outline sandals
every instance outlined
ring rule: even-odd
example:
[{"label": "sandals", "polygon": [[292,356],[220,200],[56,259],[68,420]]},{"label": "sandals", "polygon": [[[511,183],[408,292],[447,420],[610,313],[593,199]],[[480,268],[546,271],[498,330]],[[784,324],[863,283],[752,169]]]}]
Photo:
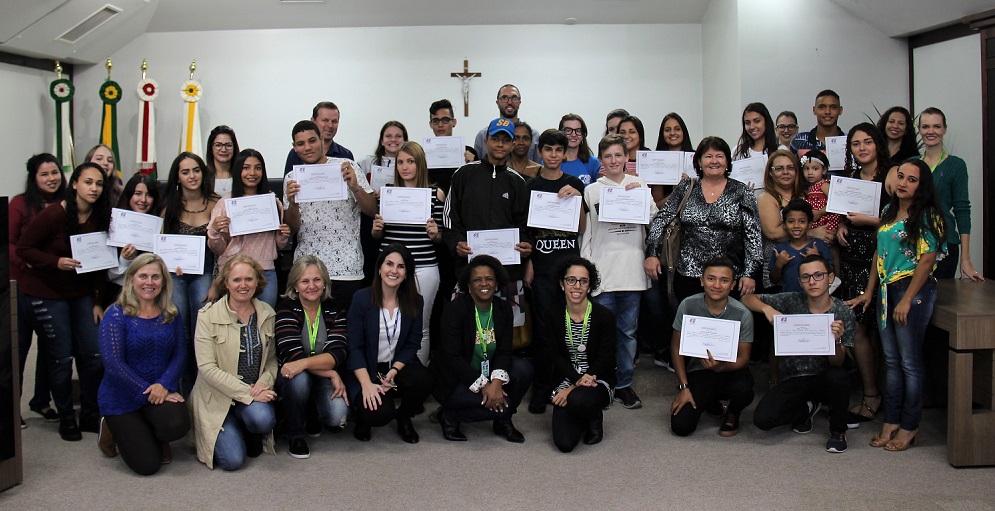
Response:
[{"label": "sandals", "polygon": [[896,429],[886,436],[881,433],[874,434],[869,445],[876,448],[882,448],[889,444],[897,433],[899,429]]},{"label": "sandals", "polygon": [[916,430],[912,435],[911,439],[907,441],[901,441],[894,438],[884,446],[884,450],[892,452],[900,452],[908,450],[909,448],[918,444],[918,430]]},{"label": "sandals", "polygon": [[848,415],[848,429],[854,429],[859,427],[860,423],[873,421],[881,405],[880,400],[877,408],[871,408],[866,401],[868,399],[881,398],[881,394],[879,393],[875,395],[864,395],[862,401],[858,406],[870,413],[870,416],[850,411]]}]

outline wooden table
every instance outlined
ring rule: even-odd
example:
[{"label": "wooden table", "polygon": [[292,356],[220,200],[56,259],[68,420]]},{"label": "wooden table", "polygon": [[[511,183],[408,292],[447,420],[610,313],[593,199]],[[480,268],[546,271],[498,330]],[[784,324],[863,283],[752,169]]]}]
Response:
[{"label": "wooden table", "polygon": [[954,467],[995,465],[995,372],[995,281],[974,282],[957,279],[938,280],[938,293],[931,324],[949,332],[948,436],[947,441],[947,461]]}]

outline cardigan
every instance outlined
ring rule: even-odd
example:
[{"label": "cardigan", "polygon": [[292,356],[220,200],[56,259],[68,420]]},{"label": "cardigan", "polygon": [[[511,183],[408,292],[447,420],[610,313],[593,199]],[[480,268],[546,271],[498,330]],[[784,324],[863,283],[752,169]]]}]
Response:
[{"label": "cardigan", "polygon": [[[55,300],[74,299],[89,295],[93,297],[95,305],[101,303],[101,293],[105,283],[106,271],[99,271],[77,274],[75,270],[62,270],[58,268],[59,259],[63,257],[72,257],[71,245],[66,228],[66,209],[57,201],[38,213],[22,233],[17,246],[16,253],[26,266],[21,273],[18,283],[20,292],[27,296]],[[80,224],[79,234],[97,232],[97,223],[94,215],[90,215],[86,222]]]},{"label": "cardigan", "polygon": [[[302,332],[306,324],[306,318],[302,304],[300,300],[287,298],[277,303],[275,326],[276,354],[280,365],[296,360],[306,358],[310,356],[305,349],[305,341]],[[324,346],[316,346],[315,354],[327,353],[335,359],[335,368],[340,369],[347,358],[347,324],[345,311],[335,311],[332,299],[321,302],[321,314],[324,322],[327,340]]]},{"label": "cardigan", "polygon": [[[616,344],[617,334],[616,317],[612,311],[599,303],[591,301],[592,309],[588,323],[588,340],[586,344],[586,353],[589,366],[587,372],[606,382],[613,388],[616,383]],[[547,335],[542,337],[544,351],[552,364],[552,377],[550,381],[557,384],[567,378],[573,385],[582,375],[575,370],[565,341],[566,337],[565,306],[561,300],[559,306],[551,308],[546,314]]]},{"label": "cardigan", "polygon": [[[475,303],[469,294],[462,294],[454,300],[446,305],[442,319],[442,335],[431,366],[435,374],[437,383],[435,396],[438,401],[443,402],[449,398],[458,385],[468,387],[474,383],[481,374],[470,366],[476,343],[476,326],[474,313]],[[491,371],[500,369],[506,371],[510,369],[513,353],[513,314],[511,306],[504,299],[494,298],[492,302],[493,306],[493,323],[497,346],[490,362]]]},{"label": "cardigan", "polygon": [[[350,397],[361,393],[361,385],[355,375],[354,370],[366,369],[372,382],[378,382],[377,373],[381,308],[372,302],[372,288],[364,288],[354,294],[347,321],[348,343],[347,371],[344,378]],[[398,362],[405,364],[418,363],[417,354],[422,342],[423,319],[421,313],[423,309],[423,299],[419,296],[416,310],[418,314],[413,318],[401,312],[400,331],[391,364]]]}]

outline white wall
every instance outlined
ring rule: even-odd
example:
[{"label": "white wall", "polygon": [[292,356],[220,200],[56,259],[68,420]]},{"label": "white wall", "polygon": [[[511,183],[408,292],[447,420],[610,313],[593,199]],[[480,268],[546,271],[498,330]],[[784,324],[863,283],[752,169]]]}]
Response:
[{"label": "white wall", "polygon": [[[702,40],[702,86],[705,108],[703,134],[721,136],[733,147],[738,136],[741,124],[737,113],[742,111],[741,51],[739,38],[738,11],[742,9],[737,0],[712,0],[703,19],[701,32]],[[701,140],[701,136],[691,138],[695,144]]]},{"label": "white wall", "polygon": [[[309,117],[314,103],[329,99],[341,106],[342,122],[336,141],[351,149],[358,158],[373,152],[382,123],[393,118],[404,122],[412,139],[430,135],[427,109],[432,101],[445,97],[455,104],[459,121],[455,134],[471,139],[498,113],[493,99],[502,83],[516,83],[523,94],[520,117],[539,130],[556,126],[561,115],[572,111],[585,117],[590,129],[589,143],[595,147],[602,133],[605,113],[621,106],[644,120],[650,145],[655,142],[660,120],[670,109],[682,112],[695,138],[700,138],[702,118],[700,26],[696,25],[622,25],[530,26],[419,27],[162,33],[145,34],[113,55],[114,79],[122,85],[126,96],[118,105],[121,151],[127,175],[134,167],[137,98],[132,90],[140,77],[141,58],[149,59],[149,76],[159,82],[162,92],[155,102],[159,169],[166,168],[177,152],[181,109],[179,86],[187,77],[190,58],[197,58],[197,77],[205,86],[201,106],[204,138],[215,124],[228,124],[236,131],[242,148],[253,147],[263,152],[271,175],[279,175],[291,143],[290,130],[296,121]],[[77,142],[84,148],[96,143],[100,119],[98,88],[107,75],[103,66],[93,66],[77,73]],[[449,74],[460,70],[465,56],[470,58],[470,70],[483,73],[470,84],[470,118],[462,117],[461,83]]]},{"label": "white wall", "polygon": [[[862,20],[855,17],[830,0],[739,0],[739,42],[741,53],[741,95],[740,114],[747,103],[758,101],[765,103],[773,116],[784,110],[793,110],[799,117],[800,130],[808,131],[816,125],[812,112],[817,92],[829,88],[840,94],[844,112],[839,122],[844,131],[870,117],[877,121],[876,107],[881,112],[894,105],[908,106],[908,47],[904,40],[892,39]],[[738,139],[741,129],[739,124],[734,139]]]},{"label": "white wall", "polygon": [[971,261],[979,272],[983,272],[983,242],[986,230],[983,223],[983,187],[982,164],[983,160],[982,119],[981,42],[978,34],[918,48],[913,51],[914,67],[914,96],[916,115],[927,107],[933,106],[943,111],[947,118],[948,129],[944,139],[944,149],[964,159],[968,167],[972,208]]},{"label": "white wall", "polygon": [[54,136],[54,102],[49,95],[49,83],[55,79],[55,72],[47,72],[23,67],[0,63],[0,118],[5,124],[0,141],[0,196],[5,195],[11,197],[23,192],[26,175],[25,163],[31,155],[42,152],[52,152]]}]

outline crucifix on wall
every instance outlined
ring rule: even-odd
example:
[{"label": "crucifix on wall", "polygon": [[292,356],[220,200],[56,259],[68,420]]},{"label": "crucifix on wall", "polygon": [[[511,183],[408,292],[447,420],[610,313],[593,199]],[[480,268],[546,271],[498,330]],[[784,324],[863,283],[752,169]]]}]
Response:
[{"label": "crucifix on wall", "polygon": [[456,77],[461,79],[462,83],[462,91],[464,106],[464,117],[468,117],[469,91],[469,81],[473,78],[483,76],[478,72],[470,73],[468,67],[468,60],[464,58],[464,65],[463,72],[459,73],[451,73],[451,77]]}]

